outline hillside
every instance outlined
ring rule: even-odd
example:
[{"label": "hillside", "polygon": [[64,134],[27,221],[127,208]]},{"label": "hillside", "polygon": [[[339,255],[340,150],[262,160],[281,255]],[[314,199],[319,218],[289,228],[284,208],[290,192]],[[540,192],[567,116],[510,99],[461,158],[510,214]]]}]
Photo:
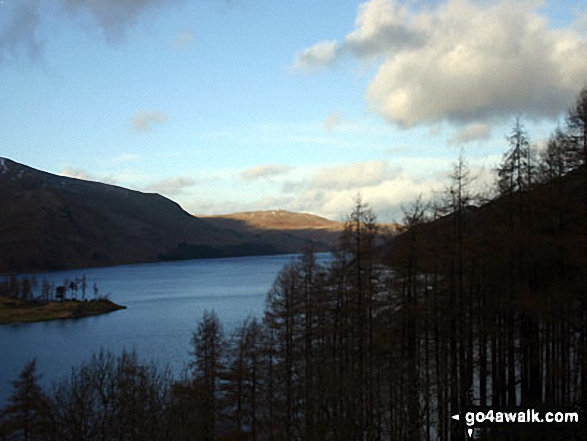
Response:
[{"label": "hillside", "polygon": [[306,213],[298,213],[282,210],[268,210],[264,211],[242,212],[224,215],[202,216],[208,220],[218,222],[226,221],[228,223],[232,221],[236,222],[241,221],[251,228],[271,230],[308,230],[312,229],[334,231],[342,231],[344,224],[340,222],[333,221],[314,215]]},{"label": "hillside", "polygon": [[279,243],[282,248],[293,250],[300,250],[307,241],[312,241],[318,251],[328,251],[335,245],[344,227],[344,223],[329,220],[318,216],[305,213],[297,213],[281,210],[268,210],[266,211],[244,212],[225,215],[201,216],[205,220],[218,228],[226,228],[246,234],[251,234],[259,240],[275,243]]},{"label": "hillside", "polygon": [[158,194],[144,193],[116,186],[53,175],[9,160],[0,158],[0,198],[2,205],[0,212],[0,272],[46,270],[155,261],[161,259],[208,257],[231,255],[262,254],[284,252],[277,247],[261,242],[253,237],[214,226],[185,212],[179,205]]},{"label": "hillside", "polygon": [[[532,259],[540,258],[542,266],[550,268],[558,266],[564,261],[565,265],[575,260],[574,252],[579,249],[586,249],[587,239],[587,217],[585,212],[587,204],[587,167],[582,167],[563,176],[537,185],[527,193],[499,197],[478,207],[464,207],[460,223],[456,212],[432,221],[426,222],[399,236],[392,241],[388,256],[390,262],[394,265],[401,264],[410,252],[408,248],[416,246],[419,257],[419,264],[428,271],[432,271],[439,259],[446,263],[455,257],[447,252],[456,241],[459,227],[462,241],[462,252],[465,259],[479,258],[476,255],[493,253],[503,259],[505,250],[527,248],[531,251]],[[572,251],[573,259],[562,259],[562,251]]]},{"label": "hillside", "polygon": [[158,194],[140,192],[112,185],[53,175],[0,157],[0,198],[2,205],[0,212],[0,273],[73,268],[183,259],[268,254],[298,253],[309,239],[314,241],[318,251],[328,251],[337,239],[344,224],[311,215],[277,211],[242,213],[201,219],[186,212],[176,203]]}]

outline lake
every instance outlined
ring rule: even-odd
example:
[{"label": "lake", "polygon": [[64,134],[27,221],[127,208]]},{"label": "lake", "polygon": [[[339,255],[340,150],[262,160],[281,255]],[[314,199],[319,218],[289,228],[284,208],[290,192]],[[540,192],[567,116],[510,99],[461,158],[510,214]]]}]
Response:
[{"label": "lake", "polygon": [[[85,274],[88,282],[87,297],[93,297],[93,283],[97,283],[100,295],[108,293],[111,300],[128,308],[100,316],[26,324],[0,326],[0,407],[3,407],[12,390],[11,380],[15,380],[26,361],[36,358],[38,373],[43,375],[41,383],[45,388],[53,381],[69,374],[72,367],[78,365],[102,348],[120,354],[123,349],[136,351],[142,360],[154,360],[161,364],[169,364],[174,373],[179,373],[190,359],[190,338],[205,309],[214,309],[223,323],[225,331],[229,332],[250,315],[260,317],[263,312],[266,295],[283,265],[295,259],[296,255],[278,255],[196,260],[132,265],[54,272],[36,275],[39,285],[44,277],[58,285],[62,284],[64,279],[74,279]],[[329,261],[330,254],[322,253],[316,256],[319,262]]]}]

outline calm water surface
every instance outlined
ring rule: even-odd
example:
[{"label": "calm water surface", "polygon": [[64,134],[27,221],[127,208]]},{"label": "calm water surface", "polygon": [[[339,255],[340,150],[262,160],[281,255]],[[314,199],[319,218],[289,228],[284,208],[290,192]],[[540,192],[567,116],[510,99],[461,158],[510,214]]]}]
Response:
[{"label": "calm water surface", "polygon": [[[214,309],[220,318],[226,331],[230,331],[249,315],[261,317],[266,295],[282,266],[294,259],[294,255],[280,255],[214,259],[208,259],[75,270],[37,275],[39,285],[43,277],[62,285],[64,278],[73,279],[85,273],[88,281],[87,297],[93,297],[92,283],[97,282],[100,294],[110,294],[111,300],[129,308],[100,316],[28,324],[0,326],[0,406],[4,404],[13,389],[10,381],[15,379],[25,363],[32,358],[36,358],[38,372],[43,374],[42,385],[46,386],[69,373],[72,367],[90,358],[93,353],[103,348],[118,354],[123,350],[136,350],[143,360],[154,360],[161,364],[169,364],[174,373],[179,373],[189,360],[190,337],[205,309]],[[319,254],[319,261],[329,260],[329,254]]]}]

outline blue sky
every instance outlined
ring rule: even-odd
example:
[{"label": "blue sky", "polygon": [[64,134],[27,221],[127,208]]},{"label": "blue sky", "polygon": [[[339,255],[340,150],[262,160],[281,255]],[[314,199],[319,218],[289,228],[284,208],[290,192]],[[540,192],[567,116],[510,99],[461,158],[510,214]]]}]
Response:
[{"label": "blue sky", "polygon": [[384,222],[401,218],[401,207],[422,193],[426,198],[442,188],[453,163],[463,149],[480,188],[487,186],[506,146],[505,136],[519,116],[538,148],[561,121],[580,89],[587,83],[587,6],[584,1],[444,0],[297,1],[239,0],[127,0],[4,0],[0,5],[0,155],[49,172],[165,194],[195,215],[277,208],[314,213],[334,219],[345,219],[359,190]]}]

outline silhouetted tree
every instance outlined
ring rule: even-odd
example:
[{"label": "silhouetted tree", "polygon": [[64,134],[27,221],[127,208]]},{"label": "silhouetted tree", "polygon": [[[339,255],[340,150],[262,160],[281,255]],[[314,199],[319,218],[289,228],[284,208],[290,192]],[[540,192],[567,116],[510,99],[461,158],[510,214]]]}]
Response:
[{"label": "silhouetted tree", "polygon": [[77,297],[78,285],[77,281],[71,281],[69,284],[69,288],[71,292],[73,301],[74,300],[77,300]]},{"label": "silhouetted tree", "polygon": [[136,353],[123,352],[119,357],[102,351],[92,357],[90,361],[72,369],[71,375],[58,383],[53,394],[55,405],[55,439],[73,441],[82,440],[162,440],[170,439],[172,428],[171,376],[168,369],[160,369],[154,365],[146,365],[139,362]]},{"label": "silhouetted tree", "polygon": [[87,283],[87,279],[85,274],[83,274],[80,282],[82,294],[82,300],[85,300],[86,298]]},{"label": "silhouetted tree", "polygon": [[498,187],[501,194],[507,194],[511,195],[516,192],[520,192],[528,190],[531,186],[534,180],[535,170],[536,166],[532,149],[526,132],[518,117],[516,121],[511,133],[507,138],[510,147],[504,156],[503,162],[498,171]]},{"label": "silhouetted tree", "polygon": [[567,135],[569,140],[568,157],[569,164],[574,168],[587,163],[587,86],[581,90],[576,99],[575,105],[569,111],[566,119]]},{"label": "silhouetted tree", "polygon": [[44,440],[51,439],[50,435],[53,429],[52,414],[52,404],[50,400],[45,394],[39,384],[39,377],[36,372],[36,361],[32,360],[26,364],[20,374],[18,379],[12,382],[14,391],[9,400],[9,404],[0,414],[0,438],[6,440]]},{"label": "silhouetted tree", "polygon": [[216,439],[217,429],[217,418],[220,411],[218,394],[221,374],[224,369],[224,363],[223,359],[225,348],[225,344],[222,326],[215,312],[206,310],[192,337],[193,354],[195,358],[191,365],[193,372],[194,384],[202,399],[202,411],[205,415],[202,428],[204,441],[212,441]]}]

